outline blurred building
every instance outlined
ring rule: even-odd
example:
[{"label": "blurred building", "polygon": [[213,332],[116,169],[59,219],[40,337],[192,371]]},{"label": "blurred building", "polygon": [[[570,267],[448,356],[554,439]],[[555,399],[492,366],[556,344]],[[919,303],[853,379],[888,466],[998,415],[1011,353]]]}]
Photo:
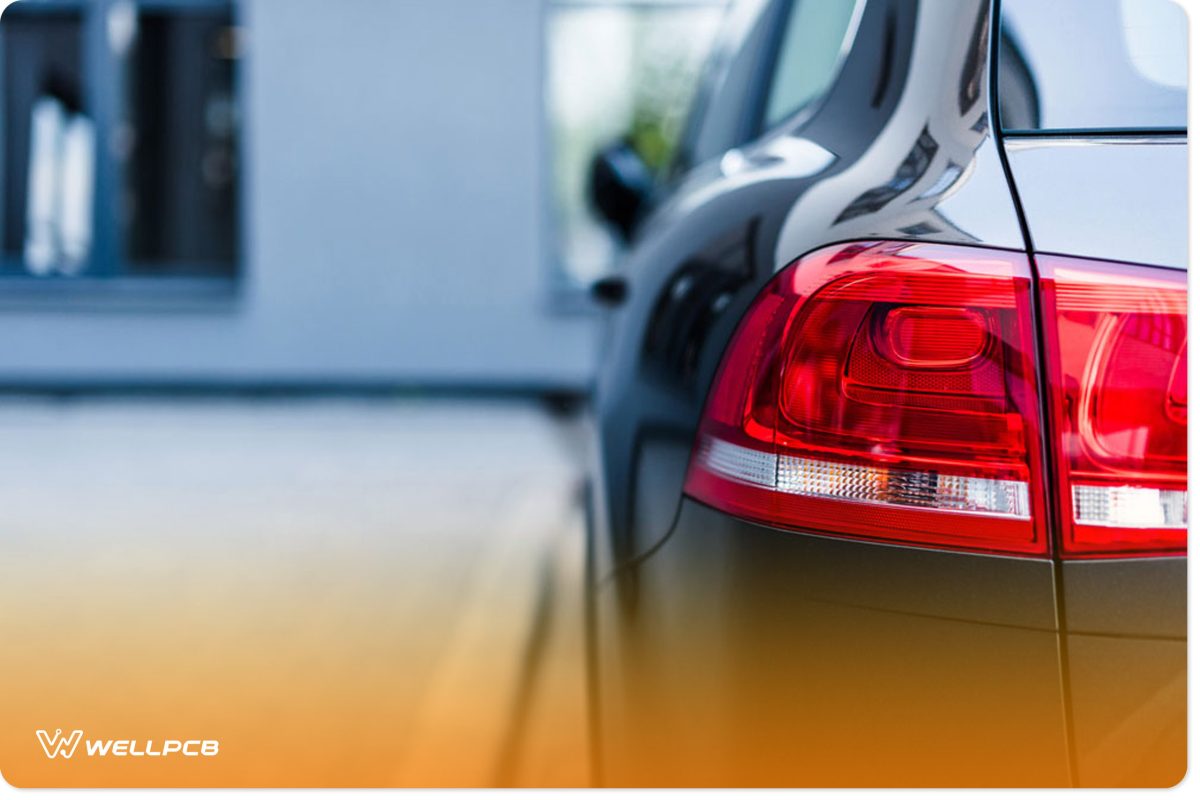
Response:
[{"label": "blurred building", "polygon": [[582,177],[593,148],[633,125],[659,150],[679,125],[721,3],[704,0],[625,3],[616,0],[23,0],[5,10],[0,28],[0,203],[0,384],[6,387],[116,385],[416,385],[518,388],[584,388],[595,367],[600,320],[582,296],[587,283],[614,263],[620,247],[588,214]]}]

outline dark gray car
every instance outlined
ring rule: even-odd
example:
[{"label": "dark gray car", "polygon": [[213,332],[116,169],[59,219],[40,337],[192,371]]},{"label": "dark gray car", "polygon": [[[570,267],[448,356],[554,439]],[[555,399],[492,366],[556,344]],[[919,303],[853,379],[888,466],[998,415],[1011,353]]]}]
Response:
[{"label": "dark gray car", "polygon": [[1186,19],[1170,0],[746,0],[733,5],[670,175],[652,184],[629,149],[618,146],[596,160],[594,200],[633,245],[621,273],[596,288],[613,307],[607,357],[597,388],[598,451],[590,528],[589,652],[598,778],[609,785],[1172,785],[1186,770]]}]

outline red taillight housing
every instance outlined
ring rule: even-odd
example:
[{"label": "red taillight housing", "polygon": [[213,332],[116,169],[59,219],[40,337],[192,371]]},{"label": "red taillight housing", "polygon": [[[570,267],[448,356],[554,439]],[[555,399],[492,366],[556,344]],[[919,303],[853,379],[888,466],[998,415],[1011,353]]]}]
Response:
[{"label": "red taillight housing", "polygon": [[917,546],[1032,556],[1051,555],[1045,508],[1054,508],[1059,555],[1064,558],[1166,556],[1186,553],[1187,499],[1187,336],[1186,275],[1181,271],[1054,256],[1038,256],[1048,436],[1055,490],[1047,503],[1043,465],[1032,291],[1028,259],[1023,253],[920,243],[868,242],[834,246],[809,254],[780,272],[756,299],[733,338],[713,384],[685,487],[688,495],[728,513],[776,527]]},{"label": "red taillight housing", "polygon": [[716,377],[686,484],[688,495],[729,513],[777,527],[913,545],[1027,555],[1048,555],[1042,490],[1031,285],[1027,258],[1023,253],[915,243],[877,242],[834,246],[806,256],[781,272],[756,300],[733,339]]},{"label": "red taillight housing", "polygon": [[1053,438],[1055,449],[1061,551],[1066,558],[1180,555],[1186,551],[1187,501],[1187,307],[1186,274],[1179,271],[1054,256],[1039,256]]}]

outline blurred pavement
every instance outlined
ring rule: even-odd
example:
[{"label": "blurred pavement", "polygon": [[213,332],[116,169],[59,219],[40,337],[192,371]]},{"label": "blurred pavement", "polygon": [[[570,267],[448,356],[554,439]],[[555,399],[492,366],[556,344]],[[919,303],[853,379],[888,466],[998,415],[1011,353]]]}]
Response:
[{"label": "blurred pavement", "polygon": [[[581,501],[585,424],[578,418],[553,417],[534,402],[405,398],[357,400],[6,400],[0,403],[0,642],[7,655],[0,685],[21,686],[20,696],[6,696],[0,710],[43,728],[47,716],[154,732],[165,725],[219,732],[225,774],[241,785],[473,785],[571,786],[587,783],[580,588],[583,546]],[[45,664],[73,664],[69,682],[44,673]]]}]

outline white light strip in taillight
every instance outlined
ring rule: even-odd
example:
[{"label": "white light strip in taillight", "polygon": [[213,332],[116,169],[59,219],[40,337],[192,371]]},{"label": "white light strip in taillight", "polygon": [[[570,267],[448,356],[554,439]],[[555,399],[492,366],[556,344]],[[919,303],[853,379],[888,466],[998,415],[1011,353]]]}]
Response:
[{"label": "white light strip in taillight", "polygon": [[1077,524],[1110,527],[1137,528],[1168,528],[1187,529],[1187,492],[1130,486],[1113,486],[1074,484],[1072,488],[1074,519]]},{"label": "white light strip in taillight", "polygon": [[709,472],[733,481],[788,494],[884,505],[895,505],[1025,519],[1030,517],[1028,484],[1024,482],[952,475],[941,473],[865,466],[771,454],[707,436],[702,439],[697,457],[701,466]]}]

